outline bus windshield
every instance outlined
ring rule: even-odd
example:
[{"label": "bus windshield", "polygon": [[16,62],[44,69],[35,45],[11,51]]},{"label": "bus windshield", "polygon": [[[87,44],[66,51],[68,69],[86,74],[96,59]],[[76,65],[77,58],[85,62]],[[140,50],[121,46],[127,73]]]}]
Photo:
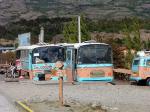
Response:
[{"label": "bus windshield", "polygon": [[112,54],[111,47],[108,45],[94,44],[95,45],[91,44],[93,45],[85,45],[80,47],[78,53],[78,64],[103,64],[108,63],[108,64],[112,63]]},{"label": "bus windshield", "polygon": [[62,47],[54,46],[50,46],[48,47],[43,47],[35,48],[32,53],[32,55],[33,59],[32,57],[33,64],[42,63],[54,63],[58,61],[59,60],[60,61],[64,61],[64,49]]}]

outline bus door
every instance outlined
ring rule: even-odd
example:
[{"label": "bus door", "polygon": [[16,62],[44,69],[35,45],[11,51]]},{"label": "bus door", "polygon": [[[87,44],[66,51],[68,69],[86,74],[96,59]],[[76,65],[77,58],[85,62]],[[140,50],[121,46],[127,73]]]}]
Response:
[{"label": "bus door", "polygon": [[140,70],[142,79],[148,79],[146,78],[150,77],[150,58],[146,58],[148,59],[143,59],[144,66],[143,64],[143,70],[141,67],[141,72]]},{"label": "bus door", "polygon": [[73,48],[68,48],[66,51],[66,71],[67,79],[70,83],[71,82],[76,80],[75,69],[75,49]]}]

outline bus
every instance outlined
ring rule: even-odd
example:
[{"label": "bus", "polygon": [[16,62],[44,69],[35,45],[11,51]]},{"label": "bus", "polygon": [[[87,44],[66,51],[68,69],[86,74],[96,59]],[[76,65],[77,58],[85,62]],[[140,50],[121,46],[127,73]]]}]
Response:
[{"label": "bus", "polygon": [[150,86],[150,51],[138,51],[133,60],[132,65],[132,69],[131,67],[132,73],[130,77],[130,81],[134,81],[138,82],[142,81],[146,82],[147,85]]},{"label": "bus", "polygon": [[[38,45],[25,46],[21,46],[17,48],[16,53],[16,62],[17,70],[20,71],[20,75],[27,74],[29,75],[30,79],[39,80],[39,77],[45,76],[47,74],[51,74],[51,70],[53,69],[55,64],[58,60],[63,61],[64,61],[64,48],[60,46],[56,45],[49,44],[45,45],[40,45],[36,44]],[[52,77],[52,80],[55,80],[59,77]]]},{"label": "bus", "polygon": [[66,52],[64,68],[66,72],[67,78],[67,80],[72,82],[76,81],[78,82],[101,81],[112,82],[113,80],[113,68],[112,51],[111,46],[107,44],[103,43],[97,43],[93,42],[95,43],[81,43],[69,44],[67,48],[67,44],[61,45],[65,47]]}]

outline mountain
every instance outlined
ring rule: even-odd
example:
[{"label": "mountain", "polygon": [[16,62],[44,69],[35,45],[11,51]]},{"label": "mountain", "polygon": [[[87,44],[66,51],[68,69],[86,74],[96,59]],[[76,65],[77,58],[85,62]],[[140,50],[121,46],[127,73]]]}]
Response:
[{"label": "mountain", "polygon": [[150,17],[150,0],[0,0],[0,25],[4,25],[5,24],[13,21],[17,21],[21,19],[25,19],[27,20],[34,19],[40,16],[46,16],[50,18],[56,17],[60,17],[75,16],[79,14],[83,14],[90,18],[97,19],[115,19],[127,17],[131,17],[136,16],[140,18],[144,18],[149,19]]}]

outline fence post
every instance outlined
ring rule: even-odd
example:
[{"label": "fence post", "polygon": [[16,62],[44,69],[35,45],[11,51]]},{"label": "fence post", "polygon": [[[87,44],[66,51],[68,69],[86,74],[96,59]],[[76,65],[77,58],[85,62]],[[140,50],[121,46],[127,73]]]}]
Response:
[{"label": "fence post", "polygon": [[62,107],[63,105],[63,77],[59,77],[59,102]]},{"label": "fence post", "polygon": [[59,102],[62,107],[63,105],[63,74],[64,76],[62,69],[63,71],[63,67],[64,65],[62,61],[57,61],[55,64],[56,69],[57,67],[57,72],[56,73],[59,78]]}]

